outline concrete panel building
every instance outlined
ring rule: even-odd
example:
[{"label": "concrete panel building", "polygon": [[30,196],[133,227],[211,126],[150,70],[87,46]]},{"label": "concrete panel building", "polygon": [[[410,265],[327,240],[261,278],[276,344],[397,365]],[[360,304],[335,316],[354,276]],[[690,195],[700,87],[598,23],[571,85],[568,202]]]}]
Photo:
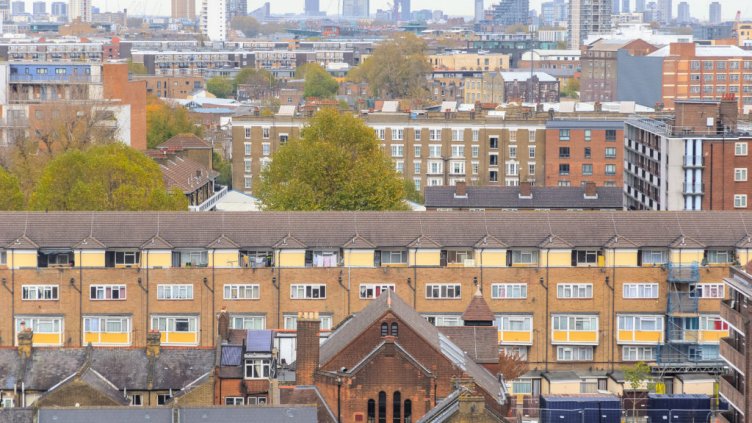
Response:
[{"label": "concrete panel building", "polygon": [[194,20],[196,17],[196,0],[171,0],[171,17],[174,19],[181,19]]},{"label": "concrete panel building", "polygon": [[579,49],[585,39],[592,34],[605,34],[610,32],[611,28],[611,14],[612,0],[570,0],[569,5],[569,48],[574,49]]}]

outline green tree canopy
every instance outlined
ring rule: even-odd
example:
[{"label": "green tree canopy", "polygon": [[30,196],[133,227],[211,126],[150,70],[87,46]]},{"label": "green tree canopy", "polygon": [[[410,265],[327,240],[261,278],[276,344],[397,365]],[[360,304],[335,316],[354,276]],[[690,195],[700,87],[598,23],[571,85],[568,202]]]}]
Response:
[{"label": "green tree canopy", "polygon": [[316,63],[309,63],[299,67],[296,71],[296,76],[305,80],[304,87],[304,97],[309,98],[313,97],[320,98],[330,98],[337,94],[339,83],[322,67]]},{"label": "green tree canopy", "polygon": [[260,86],[258,85],[271,86],[277,83],[272,74],[264,69],[246,68],[242,68],[233,80],[233,90],[236,90],[239,85],[251,85]]},{"label": "green tree canopy", "polygon": [[128,67],[129,73],[139,75],[146,75],[148,74],[148,70],[144,64],[142,63],[132,62],[134,61],[130,60],[128,62]]},{"label": "green tree canopy", "polygon": [[418,99],[424,97],[427,92],[427,82],[426,75],[431,72],[431,66],[427,59],[426,53],[426,43],[414,34],[408,33],[402,33],[395,36],[390,40],[378,45],[372,55],[350,73],[349,78],[356,82],[367,82],[373,96],[384,98],[407,98]]},{"label": "green tree canopy", "polygon": [[8,172],[2,167],[0,167],[0,210],[5,211],[18,211],[24,209],[24,198],[17,178]]},{"label": "green tree canopy", "polygon": [[214,95],[218,98],[229,98],[233,95],[234,91],[234,85],[233,80],[225,77],[217,76],[209,79],[206,84],[207,91]]},{"label": "green tree canopy", "polygon": [[147,144],[149,148],[153,148],[172,137],[179,134],[190,133],[200,136],[202,135],[202,127],[196,125],[189,115],[187,110],[180,106],[170,106],[164,102],[154,97],[148,99],[147,110]]},{"label": "green tree canopy", "polygon": [[97,146],[84,151],[78,150],[71,150],[57,157],[48,164],[44,170],[38,184],[31,197],[30,208],[34,210],[79,211],[107,211],[120,210],[127,211],[150,210],[187,210],[188,200],[182,192],[166,190],[159,166],[152,160],[140,152],[119,143]]},{"label": "green tree canopy", "polygon": [[316,114],[302,132],[302,138],[291,140],[274,155],[273,160],[262,172],[262,176],[257,194],[267,210],[396,210],[405,208],[401,200],[405,197],[403,179],[395,170],[391,161],[382,151],[373,131],[361,120],[349,114],[341,114],[335,110],[325,109]]},{"label": "green tree canopy", "polygon": [[232,18],[230,25],[233,30],[240,31],[247,37],[252,37],[258,34],[260,29],[260,25],[258,21],[254,18],[250,16],[236,16]]}]

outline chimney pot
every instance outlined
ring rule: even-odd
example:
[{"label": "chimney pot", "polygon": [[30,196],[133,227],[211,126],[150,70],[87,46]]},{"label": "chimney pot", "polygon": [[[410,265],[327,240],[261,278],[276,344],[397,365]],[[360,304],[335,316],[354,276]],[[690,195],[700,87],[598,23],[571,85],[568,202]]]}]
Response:
[{"label": "chimney pot", "polygon": [[521,182],[519,186],[519,196],[520,198],[531,199],[533,196],[532,189],[532,185],[531,183],[526,181],[527,182]]},{"label": "chimney pot", "polygon": [[161,333],[157,330],[152,330],[147,333],[146,340],[146,353],[147,357],[158,357],[160,353],[161,345]]},{"label": "chimney pot", "polygon": [[218,334],[222,340],[229,340],[229,315],[227,312],[226,307],[223,306],[219,314],[218,319]]},{"label": "chimney pot", "polygon": [[320,325],[319,314],[316,312],[299,312],[297,324],[297,345],[296,368],[296,383],[299,385],[309,386],[314,384],[314,378],[315,374],[318,369],[320,348],[319,335]]},{"label": "chimney pot", "polygon": [[468,197],[467,192],[467,185],[465,181],[457,181],[455,184],[455,192],[454,194],[455,198],[466,198]]},{"label": "chimney pot", "polygon": [[597,190],[595,182],[586,182],[585,185],[585,192],[584,194],[585,198],[593,199],[598,197]]},{"label": "chimney pot", "polygon": [[29,328],[25,326],[25,322],[21,322],[21,329],[17,336],[18,346],[18,350],[19,356],[27,358],[31,357],[33,342],[33,331]]}]

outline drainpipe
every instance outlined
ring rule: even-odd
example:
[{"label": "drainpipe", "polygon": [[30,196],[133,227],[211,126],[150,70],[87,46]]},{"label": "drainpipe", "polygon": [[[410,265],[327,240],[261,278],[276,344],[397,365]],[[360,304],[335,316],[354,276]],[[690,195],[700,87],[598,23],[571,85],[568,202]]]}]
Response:
[{"label": "drainpipe", "polygon": [[549,361],[548,352],[549,340],[548,338],[550,330],[549,303],[548,280],[548,270],[549,266],[548,261],[549,252],[548,249],[546,253],[547,257],[546,280],[544,284],[544,278],[540,276],[539,281],[540,285],[545,289],[546,293],[545,310],[546,332],[544,337],[545,343],[545,358],[544,356],[545,364],[545,371],[548,372],[548,365]]}]

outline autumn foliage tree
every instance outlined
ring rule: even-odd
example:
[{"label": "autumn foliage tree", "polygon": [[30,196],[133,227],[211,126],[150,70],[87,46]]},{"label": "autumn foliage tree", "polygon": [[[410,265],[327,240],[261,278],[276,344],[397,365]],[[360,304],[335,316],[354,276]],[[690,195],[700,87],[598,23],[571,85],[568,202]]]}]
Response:
[{"label": "autumn foliage tree", "polygon": [[187,210],[188,200],[180,190],[168,192],[165,186],[159,166],[145,154],[119,143],[92,147],[86,150],[72,150],[58,156],[47,165],[31,197],[30,208],[34,210],[79,211],[108,211],[117,210],[128,211],[151,210]]},{"label": "autumn foliage tree", "polygon": [[357,82],[367,82],[373,96],[381,98],[400,98],[419,99],[424,97],[427,93],[427,81],[426,77],[432,69],[426,55],[426,43],[414,34],[408,33],[400,33],[389,40],[379,44],[370,57],[347,75],[351,80]]},{"label": "autumn foliage tree", "polygon": [[373,131],[361,120],[350,114],[342,114],[332,109],[324,109],[316,114],[302,131],[301,138],[290,140],[276,152],[270,164],[264,168],[257,193],[265,208],[269,210],[397,210],[405,208],[402,201],[405,195],[403,180],[395,170],[391,160],[382,151]]},{"label": "autumn foliage tree", "polygon": [[7,172],[4,168],[0,167],[0,210],[5,211],[16,211],[24,209],[24,198],[17,178],[11,174]]},{"label": "autumn foliage tree", "polygon": [[304,98],[331,98],[338,92],[339,84],[323,67],[316,63],[309,63],[299,67],[296,73],[297,77],[304,79]]},{"label": "autumn foliage tree", "polygon": [[505,352],[500,352],[499,357],[499,372],[504,376],[505,380],[510,381],[517,379],[529,370],[528,363],[523,358],[516,354],[509,354]]},{"label": "autumn foliage tree", "polygon": [[191,118],[186,109],[180,106],[171,106],[155,97],[149,97],[147,105],[147,144],[149,148],[153,148],[172,137],[179,134],[190,133],[200,136],[202,135],[202,128],[196,124]]}]

